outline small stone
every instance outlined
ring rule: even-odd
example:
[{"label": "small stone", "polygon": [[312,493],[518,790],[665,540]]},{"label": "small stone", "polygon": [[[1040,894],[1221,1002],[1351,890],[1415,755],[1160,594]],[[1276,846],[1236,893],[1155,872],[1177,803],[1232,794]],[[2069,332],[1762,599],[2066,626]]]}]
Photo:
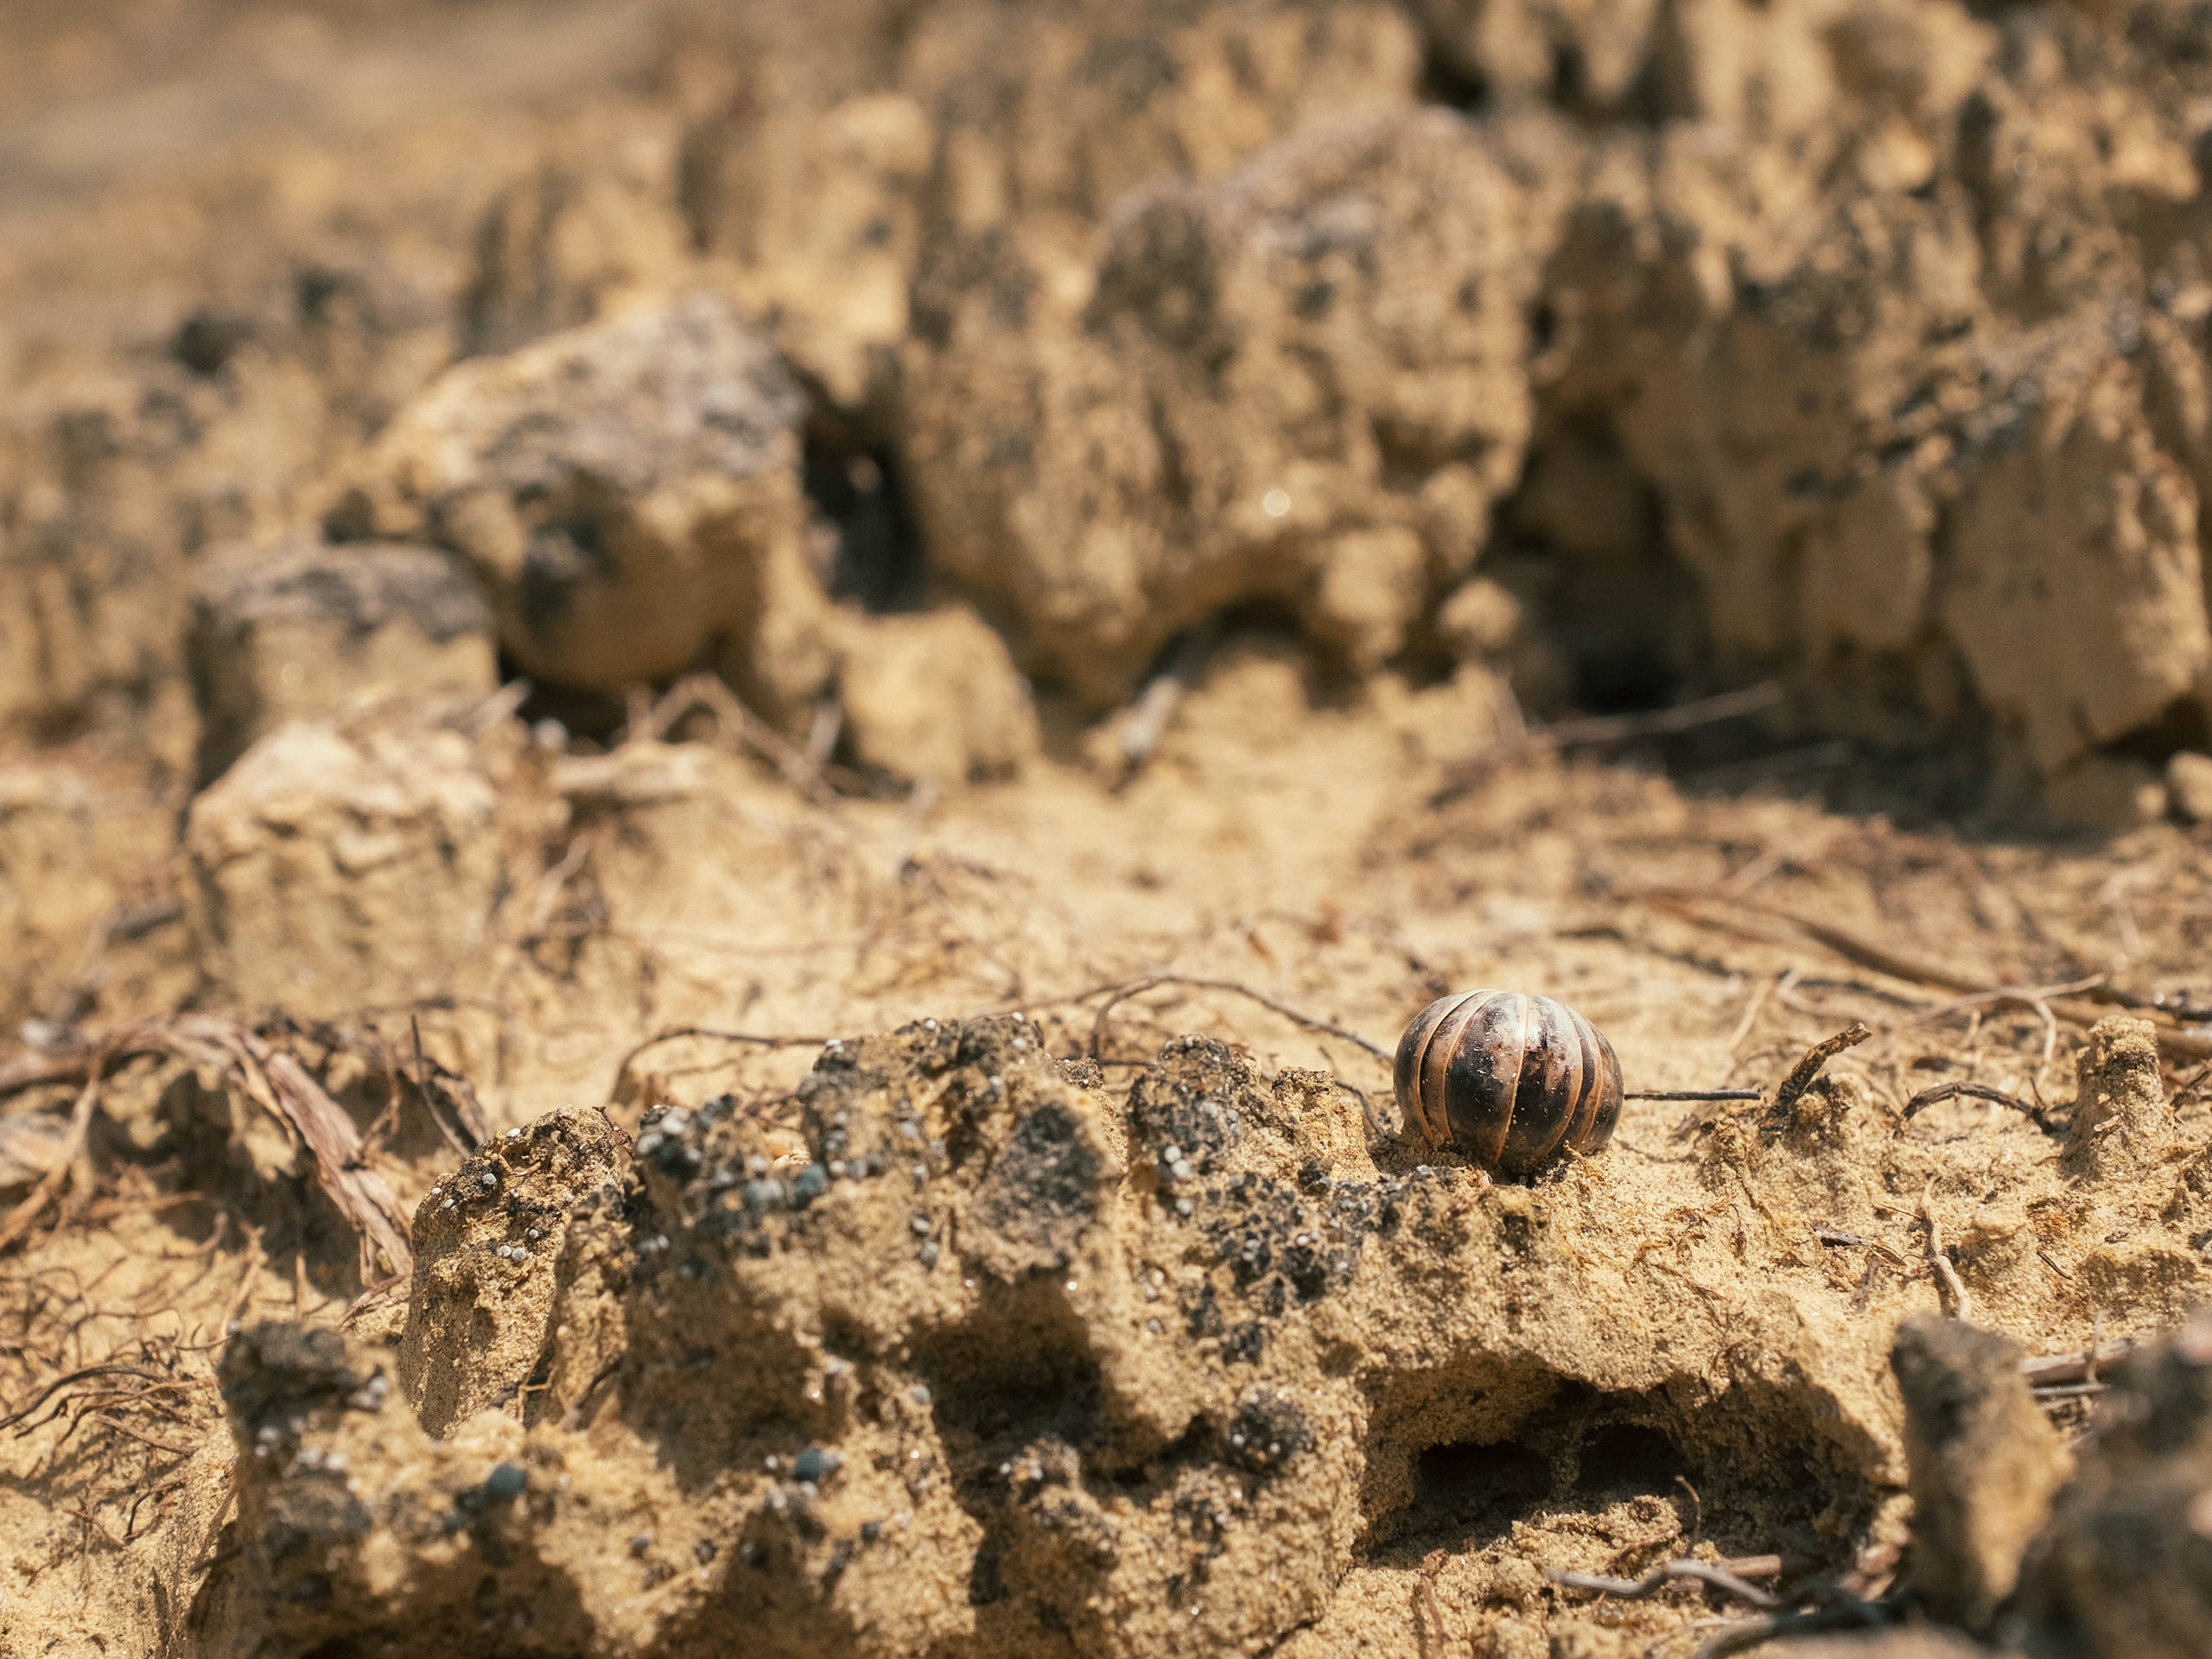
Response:
[{"label": "small stone", "polygon": [[527,1486],[527,1473],[520,1465],[510,1461],[503,1461],[495,1467],[485,1482],[484,1491],[488,1499],[501,1502],[511,1501],[522,1494]]},{"label": "small stone", "polygon": [[931,1392],[926,1384],[917,1383],[910,1390],[910,1396],[917,1406],[926,1408],[931,1403],[932,1396]]},{"label": "small stone", "polygon": [[640,1533],[629,1539],[628,1548],[633,1557],[641,1557],[651,1548],[653,1540],[650,1534]]},{"label": "small stone", "polygon": [[482,1188],[488,1190],[497,1186],[497,1177],[490,1173],[486,1173],[480,1177],[480,1184]]},{"label": "small stone", "polygon": [[2170,801],[2177,817],[2191,824],[2212,823],[2212,754],[2181,750],[2170,759],[2164,773]]}]

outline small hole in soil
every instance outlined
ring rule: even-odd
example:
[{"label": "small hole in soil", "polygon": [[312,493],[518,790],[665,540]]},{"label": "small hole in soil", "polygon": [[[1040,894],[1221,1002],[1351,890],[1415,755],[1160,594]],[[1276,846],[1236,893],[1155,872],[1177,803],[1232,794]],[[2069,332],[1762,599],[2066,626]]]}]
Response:
[{"label": "small hole in soil", "polygon": [[1687,1471],[1686,1462],[1670,1438],[1656,1429],[1628,1423],[1613,1423],[1592,1431],[1580,1447],[1579,1488],[1590,1494],[1613,1497],[1667,1494],[1675,1490],[1675,1477]]},{"label": "small hole in soil", "polygon": [[1681,678],[1659,646],[1638,643],[1580,657],[1573,664],[1574,702],[1591,715],[1635,712],[1660,709],[1675,701]]},{"label": "small hole in soil", "polygon": [[836,532],[837,545],[829,582],[834,594],[876,613],[912,609],[922,602],[926,585],[925,561],[920,538],[908,512],[893,459],[887,452],[854,450],[809,435],[804,452],[803,478],[806,493]]},{"label": "small hole in soil", "polygon": [[1508,1532],[1513,1521],[1548,1496],[1553,1487],[1550,1461],[1540,1453],[1512,1441],[1485,1445],[1461,1442],[1432,1446],[1421,1454],[1415,1474],[1416,1495],[1407,1518],[1406,1530],[1417,1534],[1450,1531],[1471,1535],[1470,1548]]}]

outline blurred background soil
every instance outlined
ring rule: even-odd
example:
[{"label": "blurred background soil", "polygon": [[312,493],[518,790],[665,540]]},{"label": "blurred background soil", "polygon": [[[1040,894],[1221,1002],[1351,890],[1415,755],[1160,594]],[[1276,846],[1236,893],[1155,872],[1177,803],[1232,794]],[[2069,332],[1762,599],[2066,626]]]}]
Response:
[{"label": "blurred background soil", "polygon": [[[2212,1287],[2212,664],[2199,504],[2212,475],[2212,16],[2196,4],[1847,0],[821,0],[16,3],[0,16],[0,1653],[49,1655],[1276,1653],[1688,1659],[1781,1634],[1819,1654],[2197,1655],[2212,1624],[2212,1334],[2185,1321]],[[1390,1097],[1389,1051],[1427,1001],[1484,984],[1564,997],[1609,1033],[1634,1090],[1757,1089],[1757,1102],[1630,1101],[1611,1147],[1508,1185],[1413,1138]],[[1545,1575],[1637,1577],[1674,1558],[1729,1564],[1780,1607],[1689,1577],[1633,1599]],[[1817,1084],[1782,1086],[1812,1044],[1859,1025]]]}]

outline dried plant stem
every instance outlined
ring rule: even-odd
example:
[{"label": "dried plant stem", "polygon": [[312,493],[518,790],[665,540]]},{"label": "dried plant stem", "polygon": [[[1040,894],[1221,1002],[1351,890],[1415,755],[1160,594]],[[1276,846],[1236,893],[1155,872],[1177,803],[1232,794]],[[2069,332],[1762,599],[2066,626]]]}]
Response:
[{"label": "dried plant stem", "polygon": [[1669,1582],[1683,1579],[1702,1582],[1758,1609],[1773,1609],[1779,1605],[1778,1599],[1728,1569],[1739,1565],[1748,1569],[1779,1573],[1782,1561],[1777,1556],[1724,1565],[1688,1559],[1666,1561],[1651,1569],[1642,1580],[1628,1580],[1593,1574],[1546,1569],[1545,1578],[1561,1587],[1610,1596],[1621,1600],[1639,1599],[1652,1594]]},{"label": "dried plant stem", "polygon": [[1768,1121],[1770,1127],[1786,1123],[1796,1104],[1817,1077],[1827,1062],[1836,1055],[1873,1037],[1872,1030],[1859,1021],[1821,1040],[1808,1050],[1781,1084]]},{"label": "dried plant stem", "polygon": [[59,1192],[85,1147],[92,1116],[98,1101],[101,1080],[110,1053],[104,1050],[91,1058],[87,1077],[73,1109],[66,1140],[54,1162],[30,1192],[0,1223],[0,1250],[6,1249],[26,1233],[32,1224]]},{"label": "dried plant stem", "polygon": [[1939,1224],[1929,1203],[1930,1188],[1924,1188],[1918,1205],[1918,1214],[1928,1230],[1928,1256],[1931,1268],[1949,1294],[1952,1302],[1951,1317],[1962,1322],[1971,1322],[1974,1306],[1968,1293],[1952,1262],[1943,1250]]},{"label": "dried plant stem", "polygon": [[1155,974],[1120,985],[1101,987],[1065,1001],[1080,1001],[1102,994],[1107,996],[1095,1020],[1088,1052],[1097,1058],[1109,1014],[1122,1001],[1156,988],[1169,985],[1222,991],[1241,995],[1309,1030],[1319,1031],[1351,1043],[1387,1065],[1395,1058],[1390,1051],[1345,1027],[1298,1008],[1237,981],[1172,974]]}]

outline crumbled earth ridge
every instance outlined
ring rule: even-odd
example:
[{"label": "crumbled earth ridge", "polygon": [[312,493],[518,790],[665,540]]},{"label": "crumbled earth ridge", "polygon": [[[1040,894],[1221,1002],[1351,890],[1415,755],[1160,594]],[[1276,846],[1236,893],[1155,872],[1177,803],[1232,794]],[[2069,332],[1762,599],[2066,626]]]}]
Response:
[{"label": "crumbled earth ridge", "polygon": [[[1784,1126],[1724,1123],[1682,1174],[1577,1160],[1524,1187],[1369,1133],[1358,1097],[1324,1074],[1287,1068],[1264,1083],[1248,1058],[1213,1038],[1171,1041],[1118,1099],[1091,1065],[1053,1058],[1036,1023],[1013,1014],[830,1043],[798,1089],[804,1147],[784,1153],[734,1096],[652,1112],[627,1150],[589,1113],[563,1113],[499,1139],[431,1192],[417,1214],[416,1283],[397,1351],[323,1329],[265,1324],[241,1334],[221,1362],[239,1503],[180,1651],[236,1652],[556,1653],[1156,1653],[1399,1651],[1369,1588],[1413,1553],[1446,1545],[1432,1590],[1448,1624],[1487,1631],[1500,1651],[1567,1639],[1592,1653],[1630,1652],[1679,1625],[1682,1598],[1586,1611],[1542,1573],[1770,1552],[1840,1573],[1896,1554],[1905,1465],[2002,1513],[1959,1535],[1995,1598],[1974,1609],[1986,1629],[2048,1514],[2053,1478],[1979,1489],[1989,1458],[2057,1455],[2005,1341],[1978,1336],[2041,1440],[2008,1454],[1996,1407],[1962,1419],[1942,1368],[1980,1363],[1937,1326],[1914,1325],[1904,1428],[1884,1340],[1911,1281],[1871,1266],[1857,1281],[1792,1244],[1808,1213],[1865,1225],[1931,1167],[1855,1078],[1818,1083]],[[2057,1150],[2030,1124],[1980,1148],[1979,1179],[2015,1181]],[[2002,1296],[2023,1274],[2016,1256],[1974,1242],[1959,1257],[1975,1295]],[[2101,1098],[2120,1086],[2085,1060],[2084,1085]]]}]

